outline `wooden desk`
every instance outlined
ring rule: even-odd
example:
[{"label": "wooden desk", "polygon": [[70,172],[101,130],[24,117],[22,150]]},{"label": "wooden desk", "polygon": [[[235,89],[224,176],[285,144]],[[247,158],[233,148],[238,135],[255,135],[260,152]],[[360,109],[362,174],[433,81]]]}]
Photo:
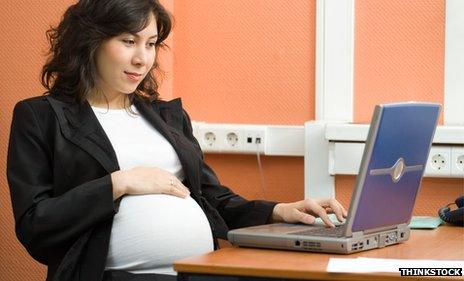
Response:
[{"label": "wooden desk", "polygon": [[[407,259],[464,260],[464,228],[447,226],[442,226],[434,230],[412,230],[410,238],[407,242],[379,249],[348,255],[341,255],[261,249],[241,248],[235,247],[222,249],[204,255],[188,258],[178,261],[174,265],[174,269],[179,273],[178,280],[189,281],[254,280],[318,280],[405,280],[400,274],[386,273],[371,273],[367,274],[351,273],[327,273],[326,268],[330,257],[345,258],[367,257],[374,258]],[[425,277],[408,277],[407,280],[423,280]],[[434,280],[448,279],[452,277],[434,277]],[[464,280],[462,276],[458,278],[458,280]]]}]

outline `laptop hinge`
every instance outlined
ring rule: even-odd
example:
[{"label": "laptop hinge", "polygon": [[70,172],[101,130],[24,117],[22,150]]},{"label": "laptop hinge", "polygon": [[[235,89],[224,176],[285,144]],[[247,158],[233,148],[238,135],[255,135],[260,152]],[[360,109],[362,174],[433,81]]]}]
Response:
[{"label": "laptop hinge", "polygon": [[395,226],[380,227],[376,228],[370,229],[365,230],[363,233],[367,235],[368,234],[381,232],[383,231],[394,230],[398,228],[399,227],[395,225]]},{"label": "laptop hinge", "polygon": [[393,230],[404,231],[404,230],[409,228],[408,224],[403,224],[405,223],[401,224],[400,224],[394,227],[387,227],[372,229],[364,231],[360,231],[354,232],[351,233],[351,237],[355,238],[359,238],[372,233],[377,233],[383,231]]},{"label": "laptop hinge", "polygon": [[404,223],[403,224],[399,224],[397,227],[397,230],[402,231],[408,230],[409,229],[409,225]]},{"label": "laptop hinge", "polygon": [[364,236],[363,231],[359,231],[357,232],[352,232],[352,238],[356,239],[361,238]]}]

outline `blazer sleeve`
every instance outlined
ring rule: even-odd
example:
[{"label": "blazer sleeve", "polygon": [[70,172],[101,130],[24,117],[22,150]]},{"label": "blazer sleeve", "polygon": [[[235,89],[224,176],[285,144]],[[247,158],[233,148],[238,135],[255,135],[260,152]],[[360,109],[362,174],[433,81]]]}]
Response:
[{"label": "blazer sleeve", "polygon": [[15,220],[15,228],[17,237],[34,259],[45,264],[58,252],[62,252],[64,244],[68,246],[78,237],[93,226],[112,217],[115,212],[112,191],[112,183],[110,174],[69,189],[66,193],[59,196],[54,196],[55,186],[53,180],[53,151],[50,144],[53,140],[45,139],[36,114],[26,100],[17,104],[14,109],[9,142],[7,162],[7,175]]},{"label": "blazer sleeve", "polygon": [[[270,223],[272,212],[277,202],[266,201],[262,200],[248,200],[236,194],[230,189],[220,183],[214,171],[204,162],[202,156],[201,166],[201,184],[202,194],[205,198],[219,213],[226,223],[230,230],[231,229]],[[184,111],[184,134],[195,146],[198,151],[202,155],[200,145],[194,136],[190,118],[186,111]]]}]

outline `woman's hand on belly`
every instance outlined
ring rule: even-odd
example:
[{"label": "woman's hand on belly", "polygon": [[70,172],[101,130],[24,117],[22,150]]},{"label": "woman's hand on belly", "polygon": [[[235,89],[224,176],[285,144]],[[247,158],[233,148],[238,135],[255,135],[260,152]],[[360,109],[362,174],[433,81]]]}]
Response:
[{"label": "woman's hand on belly", "polygon": [[111,175],[113,187],[113,199],[115,200],[125,194],[137,195],[150,194],[164,194],[171,195],[183,198],[187,197],[190,193],[187,187],[184,186],[181,181],[179,181],[175,175],[162,169],[155,167],[143,167],[139,166],[126,171],[117,171],[112,173]]}]

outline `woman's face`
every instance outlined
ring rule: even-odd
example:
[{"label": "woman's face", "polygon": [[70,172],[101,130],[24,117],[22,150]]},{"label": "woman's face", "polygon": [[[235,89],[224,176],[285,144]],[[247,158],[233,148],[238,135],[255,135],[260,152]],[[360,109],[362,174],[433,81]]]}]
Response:
[{"label": "woman's face", "polygon": [[156,54],[155,45],[158,35],[156,21],[152,13],[149,20],[149,23],[146,28],[135,34],[125,33],[107,40],[103,42],[96,52],[96,64],[98,76],[96,83],[98,90],[102,91],[108,97],[114,97],[121,95],[133,93],[152,67],[155,61]]}]

